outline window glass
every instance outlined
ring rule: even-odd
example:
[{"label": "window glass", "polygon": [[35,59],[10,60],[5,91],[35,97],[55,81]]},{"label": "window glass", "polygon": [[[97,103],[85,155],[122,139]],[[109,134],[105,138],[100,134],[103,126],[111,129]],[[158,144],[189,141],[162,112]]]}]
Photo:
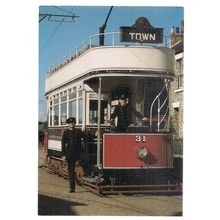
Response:
[{"label": "window glass", "polygon": [[62,98],[61,96],[61,102],[63,102],[67,101],[67,96],[63,96]]},{"label": "window glass", "polygon": [[76,98],[76,93],[74,93],[76,92],[69,94],[69,98],[70,100]]},{"label": "window glass", "polygon": [[81,97],[82,97],[82,90],[78,92],[78,96]]},{"label": "window glass", "polygon": [[178,79],[177,85],[177,89],[182,89],[183,87],[183,61],[184,60],[181,59],[177,60],[176,66],[177,70],[177,81]]},{"label": "window glass", "polygon": [[177,66],[176,64],[177,70],[177,72],[178,74],[183,72],[183,60],[181,59],[182,60],[177,60]]},{"label": "window glass", "polygon": [[74,101],[70,101],[69,104],[69,117],[76,117],[76,100],[72,100]]},{"label": "window glass", "polygon": [[50,107],[49,115],[50,117],[50,124],[48,125],[52,126],[52,107]]},{"label": "window glass", "polygon": [[183,87],[183,74],[179,74],[181,75],[178,75],[178,89],[184,88]]},{"label": "window glass", "polygon": [[90,100],[90,104],[89,119],[89,123],[92,124],[96,124],[98,121],[98,105],[97,100]]},{"label": "window glass", "polygon": [[58,104],[59,102],[59,98],[55,98],[57,99],[54,99],[54,104]]},{"label": "window glass", "polygon": [[67,103],[62,103],[61,106],[61,125],[65,125],[66,124],[67,114]]},{"label": "window glass", "polygon": [[78,108],[79,106],[78,113],[78,117],[79,115],[78,122],[80,125],[82,122],[82,99],[79,99]]},{"label": "window glass", "polygon": [[54,108],[54,125],[58,125],[59,123],[58,118],[59,120],[59,105],[55,105]]}]

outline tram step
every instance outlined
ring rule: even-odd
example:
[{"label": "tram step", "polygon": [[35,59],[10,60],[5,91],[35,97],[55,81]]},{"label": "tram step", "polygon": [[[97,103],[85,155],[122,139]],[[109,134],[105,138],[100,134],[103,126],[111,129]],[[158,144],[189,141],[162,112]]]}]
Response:
[{"label": "tram step", "polygon": [[96,178],[94,177],[82,177],[83,180],[90,183],[95,184],[96,182]]}]

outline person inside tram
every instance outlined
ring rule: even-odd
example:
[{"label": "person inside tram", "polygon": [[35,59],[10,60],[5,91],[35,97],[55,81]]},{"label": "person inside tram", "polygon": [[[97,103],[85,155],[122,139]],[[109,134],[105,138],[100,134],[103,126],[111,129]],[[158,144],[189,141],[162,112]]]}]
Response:
[{"label": "person inside tram", "polygon": [[145,122],[149,119],[145,117],[139,112],[135,110],[137,109],[132,108],[127,102],[127,97],[123,94],[119,96],[119,104],[115,106],[114,112],[110,115],[110,119],[109,122],[112,123],[113,123],[115,118],[117,117],[118,118],[117,125],[115,129],[116,132],[126,132],[128,131],[128,127],[132,124],[132,113],[138,118]]}]

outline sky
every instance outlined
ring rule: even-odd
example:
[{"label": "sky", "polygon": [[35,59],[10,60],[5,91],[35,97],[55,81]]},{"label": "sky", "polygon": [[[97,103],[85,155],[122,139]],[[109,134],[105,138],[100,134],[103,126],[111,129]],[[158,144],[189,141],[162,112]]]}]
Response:
[{"label": "sky", "polygon": [[[76,16],[80,16],[75,18],[75,22],[60,22],[48,20],[48,17],[42,20],[39,24],[39,121],[46,121],[46,101],[44,97],[44,88],[46,73],[49,67],[65,56],[76,47],[80,45],[84,41],[91,35],[99,33],[99,27],[103,25],[111,7],[109,6],[39,6],[39,14],[62,14],[69,15],[72,13]],[[164,28],[164,35],[168,35],[172,26],[180,27],[181,23],[181,20],[184,20],[184,7],[160,7],[114,6],[107,23],[105,32],[118,32],[121,25],[122,26],[130,26],[134,24],[137,18],[142,17],[146,17],[154,27],[160,28]]]}]

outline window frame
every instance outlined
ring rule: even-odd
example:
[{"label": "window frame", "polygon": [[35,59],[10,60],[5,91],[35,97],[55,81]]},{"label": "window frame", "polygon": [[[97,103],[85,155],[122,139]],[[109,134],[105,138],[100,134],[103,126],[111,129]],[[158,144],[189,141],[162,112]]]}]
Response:
[{"label": "window frame", "polygon": [[176,90],[175,90],[176,92],[181,91],[183,90],[184,86],[183,66],[183,57],[180,57],[180,58],[176,60],[176,67],[177,77]]}]

